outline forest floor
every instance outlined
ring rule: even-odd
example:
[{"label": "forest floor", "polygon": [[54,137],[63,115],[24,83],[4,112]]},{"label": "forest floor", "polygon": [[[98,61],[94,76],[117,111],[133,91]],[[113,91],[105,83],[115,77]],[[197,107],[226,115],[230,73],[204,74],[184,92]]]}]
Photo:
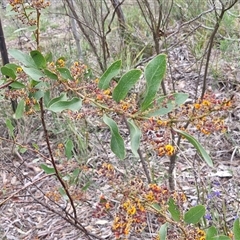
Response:
[{"label": "forest floor", "polygon": [[[69,203],[59,192],[59,184],[54,175],[46,175],[39,164],[49,164],[47,148],[40,120],[39,115],[27,116],[21,121],[15,143],[9,138],[9,133],[5,123],[7,118],[11,118],[12,113],[9,104],[6,100],[1,99],[0,126],[0,239],[13,240],[47,239],[70,240],[87,239],[81,230],[81,226],[74,223],[70,216],[66,215],[66,210],[72,211]],[[224,73],[217,81],[210,73],[208,77],[208,89],[220,98],[234,97],[234,107],[226,113],[227,133],[219,133],[208,135],[199,134],[197,138],[210,154],[214,163],[214,168],[210,168],[201,160],[192,146],[188,142],[183,142],[176,165],[175,174],[176,189],[185,193],[187,197],[189,206],[206,201],[219,213],[219,222],[226,222],[230,226],[239,213],[240,201],[240,84],[240,71],[236,62],[221,61],[222,68]],[[111,198],[114,191],[106,176],[99,174],[99,170],[104,162],[110,163],[114,166],[116,173],[124,179],[125,184],[135,178],[145,179],[141,165],[138,159],[133,158],[128,149],[128,157],[123,161],[119,161],[106,147],[110,140],[110,132],[98,118],[88,119],[88,125],[82,120],[69,124],[67,116],[47,113],[47,126],[50,132],[50,139],[57,162],[57,166],[62,174],[71,173],[77,168],[81,169],[78,183],[68,188],[75,202],[79,222],[91,233],[105,239],[114,239],[111,227],[113,217],[110,215],[100,219],[93,217],[101,195]],[[184,43],[169,51],[169,62],[171,66],[171,73],[168,69],[166,77],[166,85],[170,84],[170,79],[176,79],[178,91],[188,93],[190,99],[194,94],[196,82],[199,74],[192,66],[191,54]],[[66,132],[73,124],[76,134],[83,134],[83,128],[93,129],[88,137],[88,146],[82,146],[82,151],[78,151],[79,156],[74,159],[68,160],[64,157],[59,142],[65,138],[67,134],[74,135],[73,131]],[[169,157],[159,157],[154,151],[148,150],[151,154],[149,160],[162,184],[168,185],[167,173],[169,165]],[[154,233],[158,226],[154,219],[148,219],[148,225],[142,233],[131,235],[128,239],[154,239]],[[9,47],[19,48],[19,42],[22,38],[18,41],[12,39],[7,43]],[[220,192],[220,197],[212,200],[206,197],[213,192]],[[212,56],[212,61],[218,61],[222,58],[216,49]],[[61,23],[53,35],[62,34]],[[34,149],[34,143],[38,146],[40,155]],[[220,216],[225,206],[227,215]],[[27,151],[19,151],[25,146],[29,147]],[[142,149],[150,149],[143,142]],[[71,224],[65,220],[70,218]]]}]

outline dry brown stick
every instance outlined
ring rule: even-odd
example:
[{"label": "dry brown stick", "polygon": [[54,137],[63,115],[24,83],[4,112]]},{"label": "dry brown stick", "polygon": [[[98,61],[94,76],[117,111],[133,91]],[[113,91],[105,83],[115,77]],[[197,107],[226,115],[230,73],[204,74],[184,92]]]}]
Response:
[{"label": "dry brown stick", "polygon": [[52,149],[50,145],[49,137],[48,132],[46,126],[44,114],[43,101],[42,97],[39,102],[40,106],[41,118],[43,128],[48,149],[51,161],[52,164],[55,171],[55,174],[58,180],[62,186],[69,200],[73,210],[75,221],[76,223],[77,221],[77,217],[76,208],[75,208],[73,200],[68,190],[66,185],[61,177],[57,167],[56,164],[55,160],[53,156]]}]

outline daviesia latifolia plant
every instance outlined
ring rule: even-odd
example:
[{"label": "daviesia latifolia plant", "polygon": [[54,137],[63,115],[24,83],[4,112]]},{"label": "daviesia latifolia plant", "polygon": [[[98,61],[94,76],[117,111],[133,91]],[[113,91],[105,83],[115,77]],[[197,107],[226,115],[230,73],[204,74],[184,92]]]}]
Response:
[{"label": "daviesia latifolia plant", "polygon": [[[211,240],[216,239],[231,239],[231,236],[223,235],[220,230],[213,226],[209,227],[203,224],[206,211],[204,204],[191,207],[187,210],[185,206],[187,201],[185,194],[174,189],[172,171],[174,167],[181,142],[187,140],[195,147],[201,157],[212,168],[213,162],[204,148],[192,135],[193,131],[208,135],[218,131],[223,132],[227,130],[224,121],[224,112],[231,108],[233,99],[219,99],[211,92],[207,92],[203,97],[189,103],[185,103],[189,96],[185,93],[171,92],[165,94],[161,93],[167,65],[167,56],[163,54],[157,55],[145,66],[143,71],[136,69],[131,69],[122,74],[122,60],[117,60],[111,64],[101,77],[95,79],[91,78],[90,69],[84,64],[78,61],[74,62],[71,66],[67,66],[64,56],[54,61],[54,56],[43,53],[37,49],[27,53],[11,48],[8,53],[18,62],[7,64],[1,68],[2,77],[0,83],[0,88],[4,90],[5,99],[18,100],[18,104],[14,117],[17,120],[33,114],[40,114],[48,145],[52,166],[42,164],[41,168],[48,174],[55,174],[63,190],[61,193],[70,201],[74,210],[75,207],[74,199],[68,190],[69,184],[58,169],[49,142],[44,117],[47,111],[60,114],[67,114],[75,119],[90,119],[94,117],[101,118],[111,132],[110,147],[118,159],[122,160],[126,159],[126,140],[120,133],[120,127],[128,130],[132,155],[140,159],[145,176],[144,178],[135,178],[127,181],[117,173],[113,164],[105,162],[98,171],[99,176],[105,177],[114,190],[111,199],[117,198],[115,202],[106,196],[101,196],[99,203],[93,213],[93,217],[100,218],[107,216],[113,216],[112,230],[116,239],[127,239],[133,231],[142,231],[146,226],[149,213],[156,218],[159,225],[156,239],[166,240],[170,233],[179,239]],[[140,148],[141,142],[150,145],[159,157],[168,156],[170,160],[169,182],[170,187],[158,184]],[[19,16],[34,32],[37,44],[39,47],[39,26],[40,10],[50,4],[43,1],[34,1],[35,5],[29,6],[37,12],[28,16],[21,1],[10,1],[13,9]],[[236,239],[240,239],[240,230],[239,219],[236,219],[231,232]],[[66,155],[69,160],[72,156],[73,144],[69,141],[64,146]],[[144,87],[143,95],[133,90],[140,80]],[[6,124],[14,138],[12,122],[8,119]],[[76,210],[73,215],[77,221]],[[119,203],[116,211],[116,202]],[[36,16],[35,20],[30,17]]]}]

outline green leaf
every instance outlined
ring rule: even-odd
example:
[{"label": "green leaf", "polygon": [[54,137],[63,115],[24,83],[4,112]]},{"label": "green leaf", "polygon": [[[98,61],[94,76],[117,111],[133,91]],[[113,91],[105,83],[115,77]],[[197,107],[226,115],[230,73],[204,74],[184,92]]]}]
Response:
[{"label": "green leaf", "polygon": [[12,124],[11,120],[9,119],[6,120],[6,125],[10,133],[10,136],[13,137],[14,137],[14,126]]},{"label": "green leaf", "polygon": [[10,83],[10,87],[14,89],[22,89],[26,87],[25,85],[20,82],[16,81],[14,81],[11,85]]},{"label": "green leaf", "polygon": [[18,151],[22,154],[24,154],[28,149],[27,148],[21,147],[19,145]]},{"label": "green leaf", "polygon": [[23,71],[34,80],[36,81],[40,81],[40,77],[41,78],[45,76],[44,73],[39,70],[34,68],[22,67]]},{"label": "green leaf", "polygon": [[189,95],[185,93],[175,93],[170,95],[161,97],[156,100],[156,106],[160,106],[160,108],[159,109],[155,109],[147,114],[147,116],[151,117],[156,116],[162,116],[167,114],[176,108],[184,103],[187,99]]},{"label": "green leaf", "polygon": [[200,205],[193,207],[188,210],[184,215],[184,222],[188,224],[194,224],[198,223],[203,216],[204,216],[205,212],[206,211],[204,206],[203,205]]},{"label": "green leaf", "polygon": [[87,183],[80,189],[83,191],[87,191],[90,186],[91,186],[92,182],[93,181],[87,181]]},{"label": "green leaf", "polygon": [[13,9],[11,5],[9,4],[7,4],[6,9],[6,14],[5,15],[6,17],[9,16],[13,17],[18,15],[18,13],[13,11]]},{"label": "green leaf", "polygon": [[159,204],[157,203],[153,203],[152,205],[151,203],[151,208],[155,210],[157,212],[161,211],[161,208]]},{"label": "green leaf", "polygon": [[133,154],[137,157],[139,156],[138,151],[140,144],[140,140],[142,135],[141,131],[132,119],[128,119],[130,120],[127,120],[130,131],[130,135],[131,149]]},{"label": "green leaf", "polygon": [[150,107],[155,97],[155,96],[159,89],[162,80],[166,71],[166,56],[165,54],[161,54],[159,55],[158,55],[149,62],[146,67],[144,72],[146,81],[146,93],[144,98],[141,104],[141,110],[143,111]]},{"label": "green leaf", "polygon": [[71,184],[76,184],[78,181],[79,176],[80,172],[80,170],[81,169],[78,168],[74,169],[73,173],[71,175],[70,180]]},{"label": "green leaf", "polygon": [[[48,98],[48,105],[45,105],[48,107],[60,101],[67,101],[68,99],[66,93],[65,93],[63,94],[62,94],[58,97],[54,98],[50,100]],[[49,93],[49,98],[50,96],[50,91]]]},{"label": "green leaf", "polygon": [[15,114],[15,119],[19,119],[22,118],[23,114],[24,114],[25,106],[25,101],[22,99],[21,99],[18,104],[17,107]]},{"label": "green leaf", "polygon": [[11,49],[8,51],[10,55],[20,62],[25,65],[25,67],[33,68],[37,68],[36,64],[35,63],[32,58],[31,58],[29,54],[23,53],[22,51],[14,49]]},{"label": "green leaf", "polygon": [[55,169],[52,167],[48,167],[48,166],[44,164],[40,164],[41,169],[43,169],[46,174],[51,174],[55,173]]},{"label": "green leaf", "polygon": [[49,82],[45,81],[37,81],[37,84],[35,84],[35,89],[39,89],[39,90],[43,91],[48,88],[50,87],[49,84]]},{"label": "green leaf", "polygon": [[16,79],[16,75],[14,70],[5,66],[1,67],[1,72],[4,76],[9,77],[14,80]]},{"label": "green leaf", "polygon": [[175,203],[173,199],[174,198],[170,198],[168,204],[169,208],[168,206],[168,209],[171,214],[172,218],[174,221],[179,222],[180,220],[180,211],[178,207]]},{"label": "green leaf", "polygon": [[168,223],[164,223],[166,224],[161,225],[159,232],[159,234],[160,240],[166,240],[167,234]]},{"label": "green leaf", "polygon": [[125,157],[125,148],[123,139],[119,133],[119,130],[117,125],[114,120],[113,120],[105,115],[104,114],[103,119],[104,123],[110,128],[111,134],[111,149],[116,156],[121,159],[124,159]]},{"label": "green leaf", "polygon": [[99,88],[104,90],[108,88],[109,88],[109,84],[113,77],[117,76],[120,71],[122,63],[122,61],[120,60],[118,60],[114,62],[104,73],[100,79],[98,85]]},{"label": "green leaf", "polygon": [[68,139],[65,144],[65,152],[67,159],[70,159],[72,156],[72,152],[74,145],[73,146],[73,141],[69,139]]},{"label": "green leaf", "polygon": [[27,31],[31,32],[36,30],[37,28],[37,26],[35,25],[33,26],[32,26],[20,28],[14,31],[14,33],[16,33],[22,31]]},{"label": "green leaf", "polygon": [[53,60],[52,52],[48,52],[45,57],[46,62],[52,62]]},{"label": "green leaf", "polygon": [[234,222],[233,226],[233,230],[234,238],[236,240],[240,240],[240,225],[239,218],[237,218]]},{"label": "green leaf", "polygon": [[55,112],[55,113],[65,111],[63,110],[79,111],[82,106],[82,100],[78,98],[75,97],[70,100],[64,101],[58,101],[51,105],[50,103],[48,109],[49,110]]},{"label": "green leaf", "polygon": [[62,187],[58,189],[59,192],[62,197],[66,200],[68,200],[69,199],[64,188],[62,188]]},{"label": "green leaf", "polygon": [[180,134],[186,138],[197,150],[203,158],[206,163],[211,167],[213,167],[213,163],[210,157],[206,151],[198,141],[193,137],[187,133],[183,131],[173,128],[175,132],[176,132]]},{"label": "green leaf", "polygon": [[43,97],[45,92],[41,90],[39,90],[35,92],[34,93],[29,95],[30,96],[34,98],[34,99],[38,101]]},{"label": "green leaf", "polygon": [[49,104],[50,100],[50,91],[48,90],[46,92],[45,90],[43,97],[43,101],[46,108]]},{"label": "green leaf", "polygon": [[35,50],[33,51],[31,51],[30,54],[35,63],[38,68],[45,68],[46,66],[46,61],[44,57],[39,51]]},{"label": "green leaf", "polygon": [[8,63],[4,65],[6,67],[11,69],[15,72],[18,70],[16,69],[20,67],[20,66],[12,63]]},{"label": "green leaf", "polygon": [[69,69],[65,68],[57,68],[57,69],[59,72],[62,78],[66,80],[74,80],[74,78],[72,77],[70,72]]},{"label": "green leaf", "polygon": [[33,143],[32,142],[32,147],[33,145],[34,149],[39,150],[39,146],[37,144]]},{"label": "green leaf", "polygon": [[206,233],[206,240],[213,240],[213,237],[217,235],[217,231],[215,227],[213,226],[212,226],[209,228],[208,229]]},{"label": "green leaf", "polygon": [[114,88],[112,96],[115,101],[119,102],[119,101],[124,99],[129,91],[134,85],[137,82],[141,75],[141,70],[133,69],[124,74],[119,81],[116,87]]},{"label": "green leaf", "polygon": [[179,106],[185,103],[189,96],[189,94],[185,93],[174,93],[173,96],[175,98],[175,102],[177,106]]},{"label": "green leaf", "polygon": [[58,76],[54,73],[48,70],[49,69],[44,69],[44,73],[45,73],[47,77],[53,80],[58,80]]}]

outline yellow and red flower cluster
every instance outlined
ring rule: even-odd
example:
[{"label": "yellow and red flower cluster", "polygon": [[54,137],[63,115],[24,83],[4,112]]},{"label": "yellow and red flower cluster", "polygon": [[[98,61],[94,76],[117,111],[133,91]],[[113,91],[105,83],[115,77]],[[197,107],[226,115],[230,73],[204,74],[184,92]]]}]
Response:
[{"label": "yellow and red flower cluster", "polygon": [[172,156],[174,154],[175,150],[174,146],[173,146],[169,144],[166,145],[162,147],[159,147],[158,151],[158,155],[161,156],[167,155],[168,156]]},{"label": "yellow and red flower cluster", "polygon": [[[34,0],[24,3],[26,1],[20,0],[10,0],[9,2],[12,7],[12,10],[17,13],[18,13],[18,18],[25,24],[32,26],[37,24],[37,17],[32,14],[33,13],[32,9],[36,9],[38,11],[47,7],[50,6],[50,2],[49,1],[41,0]],[[29,9],[32,11],[27,11],[25,10]]]},{"label": "yellow and red flower cluster", "polygon": [[204,134],[210,134],[217,131],[224,132],[228,129],[227,128],[224,121],[224,117],[221,113],[221,112],[231,108],[233,104],[233,100],[231,99],[228,100],[224,99],[223,100],[217,99],[215,95],[210,93],[205,95],[203,99],[199,99],[194,105],[194,109],[192,114],[193,115],[189,118],[192,119],[192,124],[196,127],[198,131],[202,132]]},{"label": "yellow and red flower cluster", "polygon": [[[171,197],[174,200],[176,204],[183,204],[186,200],[184,193],[172,192],[172,194],[166,186],[159,186],[156,184],[151,184],[147,187],[137,184],[134,188],[128,191],[128,193],[125,193],[122,202],[116,215],[113,222],[112,229],[115,235],[116,239],[118,239],[121,237],[128,237],[132,230],[137,229],[140,231],[144,229],[147,223],[147,214],[151,212],[152,214],[156,214],[156,218],[161,224],[166,222],[166,219],[164,217],[168,208],[168,202]],[[157,203],[161,208],[161,214],[155,213],[149,208],[153,203]]]}]

